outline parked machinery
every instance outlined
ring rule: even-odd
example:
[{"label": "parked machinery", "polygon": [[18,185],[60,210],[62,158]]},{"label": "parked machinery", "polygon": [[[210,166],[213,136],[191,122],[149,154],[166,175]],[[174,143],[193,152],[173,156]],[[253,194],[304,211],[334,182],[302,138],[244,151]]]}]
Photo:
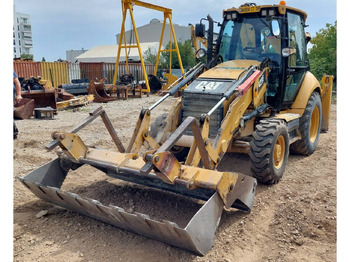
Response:
[{"label": "parked machinery", "polygon": [[[328,129],[329,113],[333,76],[324,76],[321,85],[309,70],[306,49],[307,39],[304,32],[306,12],[287,6],[282,2],[278,5],[262,5],[248,4],[224,10],[219,36],[215,44],[212,40],[213,22],[209,17],[207,64],[199,64],[184,74],[168,93],[152,106],[142,109],[129,145],[124,148],[103,109],[96,110],[79,126],[69,132],[53,132],[54,141],[48,147],[60,146],[64,154],[20,179],[37,196],[50,202],[148,237],[204,255],[211,248],[223,209],[236,208],[249,212],[252,207],[257,181],[268,184],[276,183],[282,178],[290,151],[304,155],[312,155],[318,143],[320,131]],[[170,221],[157,221],[144,214],[129,212],[117,206],[106,206],[95,200],[89,199],[61,190],[61,186],[70,169],[76,169],[83,165],[90,165],[105,172],[108,176],[206,201],[186,226],[182,228]],[[86,146],[76,132],[100,115],[120,152]],[[249,152],[253,177],[234,172],[221,172],[216,169],[226,152]],[[150,123],[151,111],[186,85],[188,85],[169,112]],[[198,36],[204,35],[204,25],[196,25]],[[141,154],[141,147],[146,147],[146,152]]]}]

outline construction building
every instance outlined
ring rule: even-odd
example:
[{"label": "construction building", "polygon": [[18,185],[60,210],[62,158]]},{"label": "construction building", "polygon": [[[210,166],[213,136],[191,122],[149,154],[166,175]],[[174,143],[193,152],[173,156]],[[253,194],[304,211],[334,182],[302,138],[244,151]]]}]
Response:
[{"label": "construction building", "polygon": [[13,57],[16,58],[20,58],[22,54],[34,55],[33,54],[33,47],[32,30],[31,26],[30,15],[21,13],[17,13],[14,5],[14,13],[13,18],[14,16],[13,29]]},{"label": "construction building", "polygon": [[88,51],[83,48],[79,50],[67,50],[66,53],[66,61],[74,63],[77,62],[76,56],[77,57],[82,54]]},{"label": "construction building", "polygon": [[[74,62],[100,62],[111,63],[116,62],[120,34],[116,34],[116,45],[106,45],[96,46],[88,50],[78,50],[66,51],[67,56],[67,61]],[[142,53],[143,53],[150,48],[153,54],[157,54],[162,30],[163,22],[155,18],[150,21],[150,23],[136,28],[137,30]],[[173,24],[177,42],[183,43],[187,40],[191,40],[191,26],[182,26],[177,24]],[[138,50],[137,48],[128,48],[125,56],[124,48],[121,50],[120,59],[121,62],[126,60],[126,56],[131,60],[138,61],[140,60]],[[162,50],[170,42],[170,27],[169,23],[166,23],[162,43]],[[134,30],[130,30],[125,32],[127,44],[136,44]],[[214,35],[214,39],[218,38],[216,32]],[[78,51],[76,54],[72,52]],[[171,42],[174,42],[173,38]],[[69,53],[70,57],[68,57]]]},{"label": "construction building", "polygon": [[[102,45],[100,46],[96,46],[76,57],[75,61],[80,62],[94,62],[115,63],[117,58],[118,45]],[[159,42],[149,42],[147,43],[140,43],[140,46],[143,53],[145,51],[149,48],[151,48],[152,52],[156,53],[159,46]],[[140,61],[138,50],[137,48],[127,48],[126,53],[128,60]],[[121,62],[126,60],[125,49],[122,49],[120,59]]]},{"label": "construction building", "polygon": [[[104,62],[108,63],[116,61],[120,34],[116,34],[116,41],[117,45],[103,45],[94,47],[87,51],[76,56],[71,58],[72,62]],[[149,24],[144,25],[137,28],[137,32],[139,37],[140,45],[143,54],[149,47],[152,51],[152,53],[157,53],[159,46],[159,42],[161,34],[163,22],[157,19],[152,19]],[[182,26],[175,24],[173,24],[176,36],[176,40],[183,43],[187,40],[191,39],[191,26]],[[133,60],[138,61],[140,60],[139,55],[137,48],[127,48],[127,58]],[[162,47],[163,48],[169,43],[170,39],[170,26],[167,22],[165,29],[163,38]],[[135,44],[136,42],[134,33],[133,29],[126,32],[126,38],[128,44]],[[120,61],[125,61],[125,51],[122,49],[121,54]],[[67,53],[67,60],[70,61],[68,58],[68,50]],[[171,42],[174,42],[173,38]]]},{"label": "construction building", "polygon": [[[163,22],[158,19],[154,18],[150,22],[149,24],[144,25],[137,28],[137,31],[140,43],[144,43],[158,41],[160,40],[162,30]],[[187,40],[191,39],[191,26],[182,26],[177,24],[173,24],[177,42],[183,43]],[[169,23],[166,23],[164,33],[162,45],[165,46],[169,43],[170,39],[170,27]],[[136,43],[134,32],[133,30],[129,30],[125,32],[126,38],[128,43]],[[119,43],[120,34],[116,34],[116,42]],[[174,42],[174,39],[171,40]]]}]

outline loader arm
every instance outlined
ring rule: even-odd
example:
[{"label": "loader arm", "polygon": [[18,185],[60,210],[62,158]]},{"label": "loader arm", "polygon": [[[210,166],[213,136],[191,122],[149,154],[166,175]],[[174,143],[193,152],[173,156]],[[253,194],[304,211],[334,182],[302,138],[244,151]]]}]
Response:
[{"label": "loader arm", "polygon": [[[206,150],[199,123],[195,118],[188,117],[158,149],[148,152],[143,157],[137,152],[131,152],[135,144],[139,144],[149,136],[145,134],[149,122],[150,111],[143,109],[134,133],[136,138],[129,144],[129,148],[124,153],[124,147],[120,142],[114,129],[108,125],[110,121],[105,121],[112,137],[120,152],[88,147],[76,133],[55,132],[51,135],[55,140],[46,147],[52,149],[58,144],[64,153],[58,158],[33,171],[26,176],[18,179],[38,197],[49,202],[136,233],[188,250],[200,255],[206,254],[213,244],[216,230],[219,224],[222,211],[224,207],[228,209],[232,207],[249,212],[252,208],[256,185],[256,179],[239,173],[215,171],[210,163],[210,153]],[[174,222],[155,220],[144,214],[134,212],[128,212],[117,206],[112,205],[108,206],[104,205],[97,200],[85,198],[73,193],[65,192],[60,189],[70,169],[75,170],[83,165],[90,165],[104,172],[111,177],[155,188],[206,201],[186,226],[182,229]],[[192,128],[202,160],[206,158],[205,168],[181,164],[169,150],[181,136],[188,125]],[[72,131],[78,131],[100,115],[108,120],[103,108],[93,111],[87,119]]]},{"label": "loader arm", "polygon": [[[205,148],[208,153],[211,163],[210,163],[213,169],[217,167],[228,148],[236,132],[245,127],[245,122],[251,118],[245,116],[265,103],[264,96],[267,86],[266,81],[269,68],[265,67],[261,72],[256,66],[252,66],[247,71],[223,96],[223,98],[206,114],[202,114],[200,124],[201,134],[205,143]],[[220,128],[213,142],[211,144],[209,137],[209,126],[211,114],[222,104],[228,100],[232,100],[229,106],[225,116],[221,123]],[[204,164],[202,157],[197,147],[197,141],[193,141],[186,162],[187,165],[199,166],[200,164]]]}]

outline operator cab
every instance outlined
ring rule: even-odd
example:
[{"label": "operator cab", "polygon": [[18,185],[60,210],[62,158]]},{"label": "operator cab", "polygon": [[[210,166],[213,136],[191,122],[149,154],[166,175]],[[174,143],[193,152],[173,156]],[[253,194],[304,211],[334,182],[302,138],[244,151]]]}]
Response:
[{"label": "operator cab", "polygon": [[244,16],[238,16],[237,13],[228,13],[225,17],[223,24],[222,29],[218,43],[218,51],[219,61],[225,62],[232,60],[255,60],[261,62],[266,58],[269,58],[271,62],[271,71],[268,80],[269,83],[268,96],[273,96],[276,94],[278,86],[278,74],[280,73],[281,63],[281,39],[272,34],[270,23],[272,19],[266,16],[261,16],[256,13],[252,13]]},{"label": "operator cab", "polygon": [[307,59],[306,46],[307,42],[304,30],[307,15],[303,11],[290,7],[286,7],[284,1],[281,1],[279,5],[268,5],[258,6],[253,3],[244,4],[238,8],[225,9],[223,15],[224,17],[214,51],[214,58],[216,62],[212,66],[222,62],[237,60],[253,60],[260,63],[267,57],[270,61],[270,66],[271,70],[268,77],[268,81],[267,102],[278,111],[287,108],[291,106],[299,90],[304,76],[309,67]]},{"label": "operator cab", "polygon": [[241,59],[256,60],[261,62],[265,58],[269,58],[274,61],[280,66],[281,58],[280,52],[281,48],[281,39],[276,38],[271,32],[269,23],[266,19],[266,17],[258,17],[255,14],[250,16],[242,17],[232,20],[232,15],[228,15],[224,21],[221,37],[219,42],[218,55],[222,58],[223,62],[231,60]]}]

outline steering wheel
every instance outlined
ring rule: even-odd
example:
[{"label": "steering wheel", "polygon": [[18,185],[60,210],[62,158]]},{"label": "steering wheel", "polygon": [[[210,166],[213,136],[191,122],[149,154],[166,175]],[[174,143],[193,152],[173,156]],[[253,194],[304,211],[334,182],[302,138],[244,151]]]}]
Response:
[{"label": "steering wheel", "polygon": [[244,53],[245,52],[250,52],[250,53],[254,51],[255,51],[256,48],[254,47],[247,47],[249,46],[243,48]]},{"label": "steering wheel", "polygon": [[273,53],[264,53],[260,55],[259,56],[259,57],[262,61],[265,58],[270,58],[270,60],[274,61],[279,62],[281,57],[279,54]]},{"label": "steering wheel", "polygon": [[261,61],[265,58],[269,58],[271,61],[271,65],[272,63],[273,68],[279,68],[281,59],[281,56],[279,54],[273,53],[264,53],[259,56],[259,60],[261,60]]},{"label": "steering wheel", "polygon": [[254,47],[245,47],[241,50],[243,51],[242,53],[244,58],[246,59],[250,59],[257,60],[259,56],[259,55],[261,52],[260,48]]}]

